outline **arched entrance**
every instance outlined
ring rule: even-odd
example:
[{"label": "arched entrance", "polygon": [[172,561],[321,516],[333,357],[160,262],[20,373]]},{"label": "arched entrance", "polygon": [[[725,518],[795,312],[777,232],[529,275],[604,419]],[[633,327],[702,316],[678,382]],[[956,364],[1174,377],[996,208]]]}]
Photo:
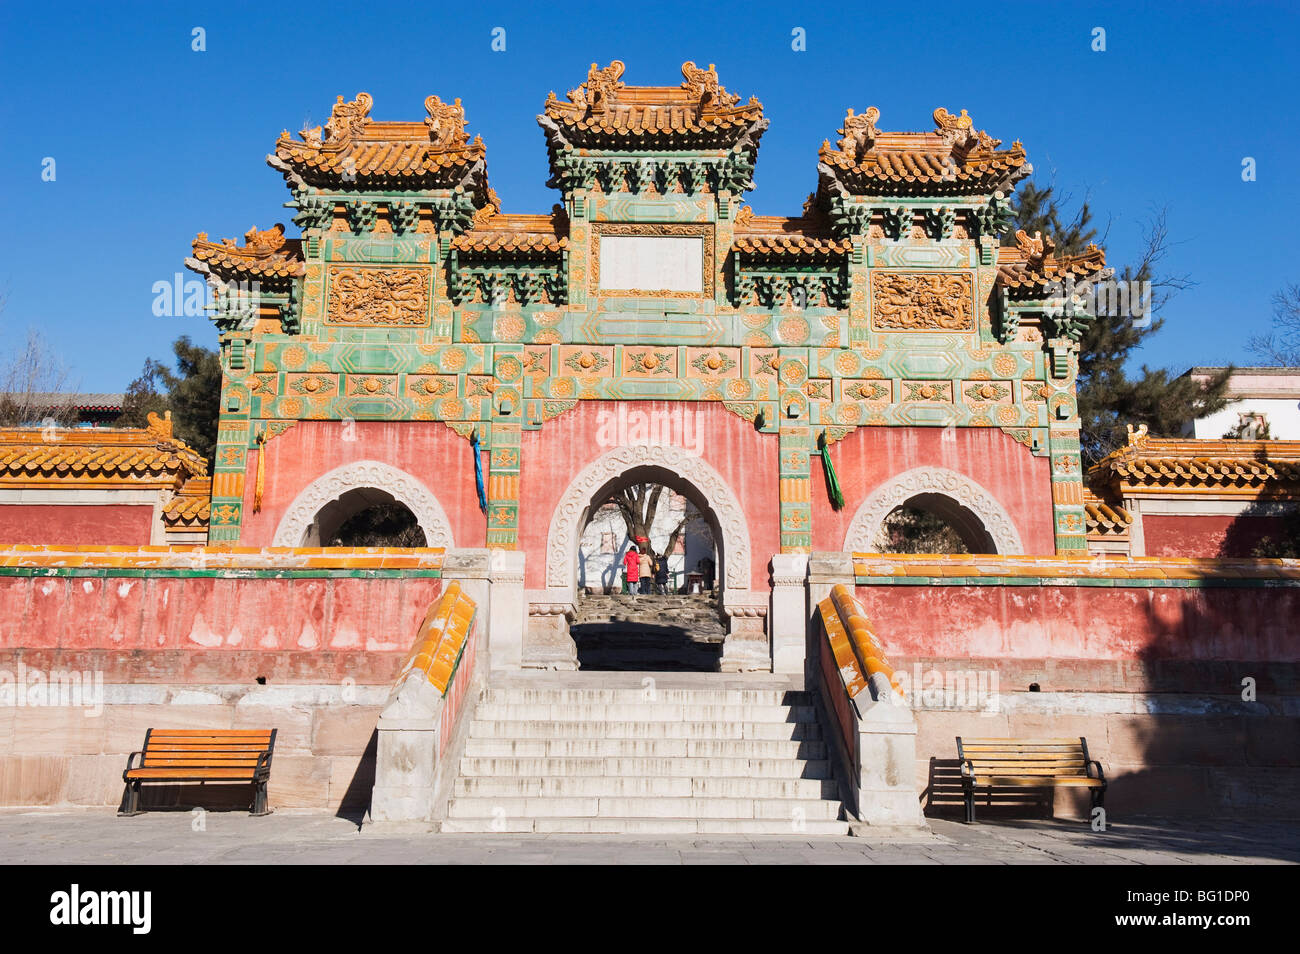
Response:
[{"label": "arched entrance", "polygon": [[593,512],[619,488],[635,482],[658,483],[685,496],[707,521],[716,546],[719,600],[727,631],[719,668],[728,671],[769,669],[771,664],[765,624],[768,593],[751,591],[752,552],[748,524],[736,494],[718,472],[692,451],[670,445],[637,445],[613,449],[585,467],[562,493],[547,534],[545,602],[530,604],[530,633],[535,626],[549,643],[572,643],[568,629],[577,599],[577,581],[580,538]]},{"label": "arched entrance", "polygon": [[424,535],[426,546],[450,548],[454,545],[450,525],[443,509],[431,491],[414,476],[379,461],[359,461],[339,467],[318,478],[301,491],[286,511],[277,528],[273,541],[274,546],[325,546],[347,519],[367,508],[382,503],[400,503],[410,510]]},{"label": "arched entrance", "polygon": [[[575,644],[579,669],[589,670],[718,672],[727,621],[721,610],[716,574],[720,526],[717,516],[691,484],[656,467],[634,467],[595,493],[588,511],[588,521],[578,547],[578,582],[570,634]],[[688,524],[692,524],[696,546],[695,563],[689,562],[687,548]],[[627,582],[629,564],[637,568],[641,578],[634,583]]]},{"label": "arched entrance", "polygon": [[1016,526],[1007,512],[992,494],[968,476],[945,468],[925,467],[910,470],[896,476],[874,491],[859,507],[846,534],[844,549],[850,552],[879,552],[886,544],[886,521],[899,507],[910,507],[933,514],[952,527],[964,542],[969,553],[1023,554],[1024,549]]}]

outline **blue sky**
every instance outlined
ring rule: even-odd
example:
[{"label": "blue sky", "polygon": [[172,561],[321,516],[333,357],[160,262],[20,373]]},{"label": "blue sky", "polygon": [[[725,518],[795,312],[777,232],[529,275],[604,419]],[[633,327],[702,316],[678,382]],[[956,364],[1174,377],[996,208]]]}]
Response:
[{"label": "blue sky", "polygon": [[[1039,179],[1090,202],[1108,228],[1108,260],[1120,266],[1140,250],[1144,220],[1166,207],[1173,248],[1165,267],[1199,282],[1164,309],[1167,324],[1138,358],[1179,372],[1195,364],[1251,363],[1245,338],[1268,327],[1272,293],[1300,277],[1292,235],[1300,202],[1300,126],[1294,94],[1300,87],[1300,13],[1283,3],[971,3],[881,4],[701,3],[686,3],[330,4],[15,4],[0,7],[0,176],[0,287],[8,296],[0,322],[0,352],[7,352],[31,325],[43,330],[83,391],[121,390],[150,355],[164,358],[180,333],[212,345],[216,334],[206,319],[154,317],[152,286],[179,273],[197,231],[220,239],[289,220],[284,182],[264,161],[281,129],[324,123],[336,95],[370,91],[377,119],[421,119],[426,94],[463,98],[470,128],[487,143],[489,176],[507,211],[546,211],[559,196],[545,188],[547,154],[535,118],[549,89],[560,95],[581,82],[591,61],[625,60],[629,84],[676,84],[683,59],[715,64],[727,89],[763,101],[769,120],[749,201],[758,214],[795,214],[816,182],[816,148],[839,127],[846,106],[881,108],[881,129],[929,130],[934,108],[967,109],[978,127],[1007,142],[1023,140]],[[490,49],[494,27],[506,29],[506,52]],[[194,27],[206,31],[206,52],[190,50]],[[807,51],[790,48],[794,28],[806,30]],[[1257,180],[1242,182],[1244,157],[1256,161]],[[56,181],[40,178],[45,157],[55,159]],[[1106,51],[1091,50],[1095,27],[1105,29]]]}]

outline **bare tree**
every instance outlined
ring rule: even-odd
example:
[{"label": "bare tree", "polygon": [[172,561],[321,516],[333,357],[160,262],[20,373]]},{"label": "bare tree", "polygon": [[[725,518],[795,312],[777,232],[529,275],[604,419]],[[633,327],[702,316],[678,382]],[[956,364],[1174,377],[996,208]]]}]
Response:
[{"label": "bare tree", "polygon": [[655,560],[672,553],[686,527],[686,516],[681,519],[671,532],[666,546],[661,553],[655,550],[651,533],[665,487],[659,484],[642,483],[630,485],[612,496],[609,501],[617,507],[623,519],[629,538]]},{"label": "bare tree", "polygon": [[1300,283],[1292,283],[1275,293],[1272,302],[1273,308],[1272,331],[1266,334],[1253,336],[1248,343],[1249,350],[1260,357],[1266,364],[1276,367],[1300,367]]},{"label": "bare tree", "polygon": [[[656,547],[651,533],[666,487],[659,484],[643,483],[628,486],[610,497],[605,503],[617,507],[624,524],[628,537],[655,560],[665,559],[675,551],[684,534],[698,535],[713,543],[713,534],[708,522],[700,511],[688,503],[681,518],[669,533],[665,546],[661,549]],[[643,538],[647,542],[641,543],[637,538]]]},{"label": "bare tree", "polygon": [[77,417],[76,396],[69,387],[70,376],[66,366],[37,329],[31,327],[28,331],[24,344],[0,359],[0,425],[48,424],[65,425],[74,423]]}]

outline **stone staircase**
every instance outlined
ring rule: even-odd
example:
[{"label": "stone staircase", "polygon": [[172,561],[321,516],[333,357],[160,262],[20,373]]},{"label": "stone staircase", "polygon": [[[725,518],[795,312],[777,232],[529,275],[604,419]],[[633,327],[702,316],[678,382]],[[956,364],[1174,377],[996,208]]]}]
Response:
[{"label": "stone staircase", "polygon": [[615,595],[584,595],[577,600],[571,634],[576,645],[580,669],[590,671],[692,671],[717,672],[726,631],[715,597],[704,595]]},{"label": "stone staircase", "polygon": [[553,832],[557,833],[845,835],[848,829],[812,699],[795,678],[768,674],[735,676],[685,673],[524,672],[496,675],[477,707],[441,829],[448,832]]}]

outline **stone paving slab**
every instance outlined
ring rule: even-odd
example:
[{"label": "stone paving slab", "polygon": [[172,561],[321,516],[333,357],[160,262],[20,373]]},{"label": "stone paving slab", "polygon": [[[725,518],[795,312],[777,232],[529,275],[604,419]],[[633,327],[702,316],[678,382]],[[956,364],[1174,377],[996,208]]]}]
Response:
[{"label": "stone paving slab", "polygon": [[946,819],[930,819],[930,834],[871,832],[867,837],[717,836],[646,837],[557,835],[393,833],[371,828],[359,833],[356,822],[329,814],[280,811],[260,819],[241,813],[155,812],[126,820],[109,811],[4,811],[0,811],[0,859],[9,864],[658,864],[1103,864],[1107,865],[1300,864],[1300,821],[1240,821],[1139,818],[1112,825],[1107,832],[1094,832],[1084,823],[1067,819],[998,821],[969,826]]}]

